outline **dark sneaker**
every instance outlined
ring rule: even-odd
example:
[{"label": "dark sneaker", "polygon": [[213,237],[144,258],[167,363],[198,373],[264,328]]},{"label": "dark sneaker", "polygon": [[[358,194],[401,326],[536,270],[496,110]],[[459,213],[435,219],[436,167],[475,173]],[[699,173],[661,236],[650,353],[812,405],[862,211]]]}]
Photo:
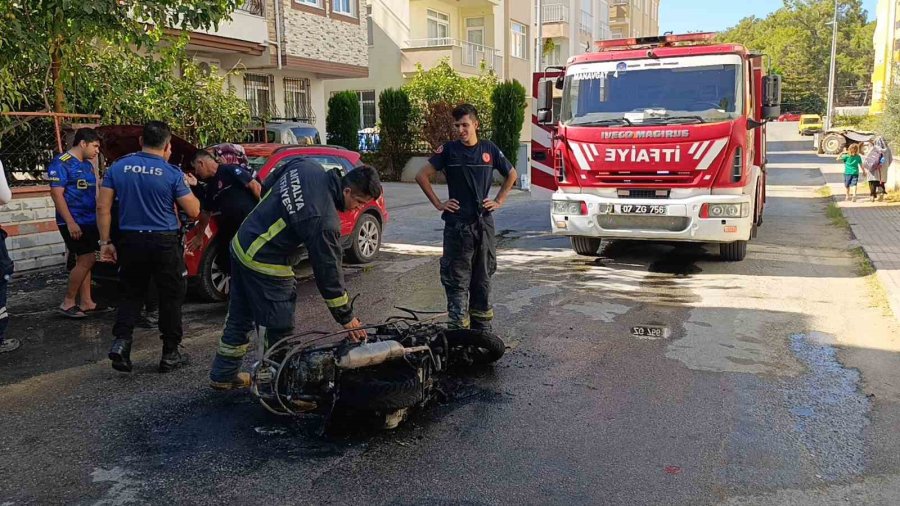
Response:
[{"label": "dark sneaker", "polygon": [[121,372],[132,372],[132,363],[130,359],[131,342],[123,339],[115,339],[112,345],[108,356],[112,363],[112,368]]},{"label": "dark sneaker", "polygon": [[22,343],[17,339],[3,339],[0,343],[0,353],[11,352],[19,348]]},{"label": "dark sneaker", "polygon": [[251,378],[249,373],[245,372],[240,372],[232,379],[228,381],[217,381],[210,378],[210,387],[216,390],[224,391],[228,390],[249,388],[251,385]]},{"label": "dark sneaker", "polygon": [[159,373],[166,373],[185,366],[190,363],[188,355],[182,353],[176,349],[177,350],[163,354],[159,366]]}]

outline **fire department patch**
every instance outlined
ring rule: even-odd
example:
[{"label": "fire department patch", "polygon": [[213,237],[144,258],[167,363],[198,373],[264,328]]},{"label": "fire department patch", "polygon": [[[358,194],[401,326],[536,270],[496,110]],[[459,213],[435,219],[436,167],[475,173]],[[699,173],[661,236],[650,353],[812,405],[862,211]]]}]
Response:
[{"label": "fire department patch", "polygon": [[222,189],[224,185],[223,181],[220,180],[218,183],[218,188],[221,189]]},{"label": "fire department patch", "polygon": [[437,154],[441,154],[443,152],[444,146],[442,145],[435,150],[436,155]]},{"label": "fire department patch", "polygon": [[489,153],[485,152],[484,154],[483,152],[482,158],[485,163],[490,163],[491,161],[491,157]]}]

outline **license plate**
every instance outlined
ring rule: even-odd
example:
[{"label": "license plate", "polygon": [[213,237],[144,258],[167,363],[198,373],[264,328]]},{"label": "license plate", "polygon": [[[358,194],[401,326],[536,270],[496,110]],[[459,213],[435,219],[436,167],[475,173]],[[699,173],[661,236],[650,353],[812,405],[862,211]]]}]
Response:
[{"label": "license plate", "polygon": [[634,214],[657,215],[667,215],[667,206],[663,205],[624,204],[623,204],[615,206],[615,211],[622,214]]},{"label": "license plate", "polygon": [[637,325],[632,327],[632,336],[644,339],[661,339],[668,338],[668,328],[664,326],[654,325]]}]

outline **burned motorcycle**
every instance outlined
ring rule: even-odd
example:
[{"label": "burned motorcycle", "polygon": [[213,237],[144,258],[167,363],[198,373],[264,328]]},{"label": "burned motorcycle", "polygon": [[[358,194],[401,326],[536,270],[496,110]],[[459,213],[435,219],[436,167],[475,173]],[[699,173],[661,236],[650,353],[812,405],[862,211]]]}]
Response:
[{"label": "burned motorcycle", "polygon": [[397,308],[408,315],[391,317],[383,323],[366,327],[368,338],[363,343],[349,343],[344,340],[347,330],[335,333],[311,332],[286,337],[269,347],[252,369],[252,393],[268,411],[281,415],[297,415],[305,413],[324,414],[327,422],[336,408],[376,412],[395,417],[393,422],[388,421],[385,425],[391,428],[404,416],[407,408],[424,405],[436,392],[436,375],[455,365],[489,364],[501,358],[505,350],[503,341],[492,333],[462,329],[449,329],[446,323],[437,321],[443,314]]}]

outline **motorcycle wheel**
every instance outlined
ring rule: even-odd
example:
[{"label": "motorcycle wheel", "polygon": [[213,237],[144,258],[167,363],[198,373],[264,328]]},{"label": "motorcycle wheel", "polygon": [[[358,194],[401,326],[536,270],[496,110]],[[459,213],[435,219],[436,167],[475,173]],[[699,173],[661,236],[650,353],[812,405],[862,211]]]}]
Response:
[{"label": "motorcycle wheel", "polygon": [[337,404],[343,407],[361,410],[382,411],[391,411],[416,405],[424,400],[424,389],[419,372],[406,365],[391,365],[347,371],[340,376],[340,389]]},{"label": "motorcycle wheel", "polygon": [[445,331],[445,336],[452,353],[461,349],[472,364],[479,365],[487,364],[495,362],[501,358],[505,352],[505,344],[501,339],[492,333],[467,329],[454,329]]}]

